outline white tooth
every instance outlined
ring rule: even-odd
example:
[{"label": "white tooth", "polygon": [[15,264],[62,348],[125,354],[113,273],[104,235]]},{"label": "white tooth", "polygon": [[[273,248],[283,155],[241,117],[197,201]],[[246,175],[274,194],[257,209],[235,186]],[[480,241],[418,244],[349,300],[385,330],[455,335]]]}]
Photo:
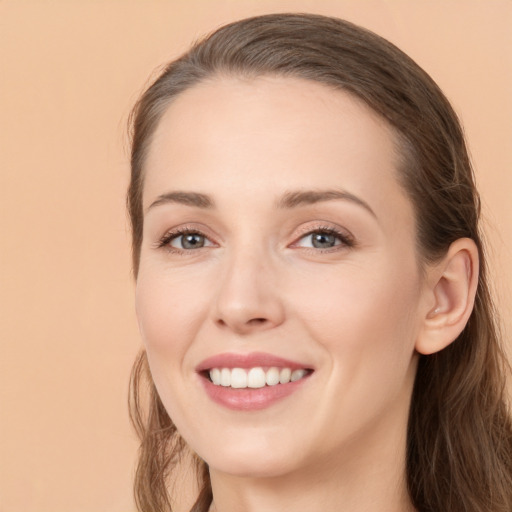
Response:
[{"label": "white tooth", "polygon": [[248,374],[248,387],[253,388],[260,388],[265,386],[265,373],[261,367],[257,367],[251,369]]},{"label": "white tooth", "polygon": [[297,381],[298,380],[302,378],[306,375],[306,370],[302,369],[297,369],[299,370],[294,370],[291,375],[291,382]]},{"label": "white tooth", "polygon": [[226,368],[221,369],[221,380],[220,384],[225,387],[229,387],[231,384],[231,373],[230,369]]},{"label": "white tooth", "polygon": [[231,388],[247,388],[247,374],[245,370],[240,368],[235,368],[231,370]]},{"label": "white tooth", "polygon": [[285,384],[290,382],[291,374],[291,369],[289,368],[282,368],[280,372],[279,381],[281,384]]},{"label": "white tooth", "polygon": [[219,369],[217,368],[212,368],[214,369],[210,370],[210,378],[215,385],[220,385],[221,381],[221,373]]},{"label": "white tooth", "polygon": [[279,369],[275,367],[271,367],[266,373],[266,384],[269,386],[273,386],[279,383],[279,378],[280,376]]}]

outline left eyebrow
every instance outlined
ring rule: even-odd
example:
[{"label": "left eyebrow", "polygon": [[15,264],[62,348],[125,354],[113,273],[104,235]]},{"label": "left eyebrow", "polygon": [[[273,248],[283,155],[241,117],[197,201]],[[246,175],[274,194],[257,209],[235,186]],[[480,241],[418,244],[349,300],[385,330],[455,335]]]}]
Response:
[{"label": "left eyebrow", "polygon": [[309,205],[321,202],[335,200],[345,200],[356,204],[367,210],[372,216],[376,218],[376,215],[372,208],[362,199],[346,191],[340,190],[300,190],[287,192],[277,201],[276,206],[281,209],[295,208],[300,206]]}]

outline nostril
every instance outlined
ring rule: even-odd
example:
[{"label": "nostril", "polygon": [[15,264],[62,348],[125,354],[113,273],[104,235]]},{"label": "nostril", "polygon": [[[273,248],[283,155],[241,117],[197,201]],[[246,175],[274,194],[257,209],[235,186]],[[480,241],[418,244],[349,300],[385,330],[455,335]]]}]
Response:
[{"label": "nostril", "polygon": [[268,320],[264,318],[255,318],[248,321],[248,324],[257,325],[264,323]]},{"label": "nostril", "polygon": [[253,329],[257,329],[264,326],[269,323],[269,319],[262,317],[255,318],[250,318],[249,320],[233,321],[231,322],[219,317],[216,322],[219,327],[224,328],[228,328],[230,327],[236,330],[245,331]]}]

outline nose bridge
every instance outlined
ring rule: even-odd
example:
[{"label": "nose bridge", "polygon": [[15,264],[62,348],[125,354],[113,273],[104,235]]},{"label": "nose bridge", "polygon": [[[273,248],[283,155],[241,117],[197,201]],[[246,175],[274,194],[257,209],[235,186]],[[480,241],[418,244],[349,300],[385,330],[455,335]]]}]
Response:
[{"label": "nose bridge", "polygon": [[254,330],[266,329],[280,324],[284,318],[284,310],[277,281],[277,266],[271,250],[260,240],[258,244],[253,240],[240,240],[228,249],[222,273],[219,277],[219,282],[215,312],[215,320],[218,325],[229,328],[239,333],[248,333]]}]

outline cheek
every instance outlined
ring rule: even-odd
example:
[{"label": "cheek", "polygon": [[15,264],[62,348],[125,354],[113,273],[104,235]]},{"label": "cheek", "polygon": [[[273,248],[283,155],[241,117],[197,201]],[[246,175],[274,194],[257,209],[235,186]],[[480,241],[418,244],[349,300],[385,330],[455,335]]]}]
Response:
[{"label": "cheek", "polygon": [[401,417],[406,414],[415,373],[414,344],[416,333],[415,316],[409,313],[418,299],[418,288],[404,274],[398,279],[389,272],[358,272],[354,270],[341,279],[327,281],[321,293],[311,294],[303,299],[304,327],[323,350],[330,369],[325,375],[326,382],[325,391],[319,399],[319,410],[324,411],[322,425],[326,426],[325,436],[352,436],[366,424],[383,424],[391,418]]},{"label": "cheek", "polygon": [[[351,335],[360,330],[377,332],[384,328],[401,330],[399,326],[408,325],[419,296],[419,286],[417,277],[414,271],[398,271],[380,264],[378,268],[368,269],[368,267],[349,267],[334,270],[321,276],[317,281],[319,285],[313,290],[310,281],[303,280],[295,281],[295,286],[289,295],[296,298],[296,307],[301,309],[300,317],[307,319],[310,326],[322,332],[328,340],[353,339]],[[358,340],[358,344],[366,340]]]},{"label": "cheek", "polygon": [[379,380],[385,383],[400,385],[407,373],[414,350],[414,343],[417,332],[417,307],[419,299],[419,284],[415,269],[404,267],[399,271],[392,265],[380,265],[372,269],[351,267],[321,280],[325,284],[314,293],[305,294],[299,290],[306,289],[304,283],[297,283],[295,296],[302,299],[295,304],[302,312],[299,316],[310,336],[320,344],[331,360],[332,370],[336,376],[350,386],[359,383],[362,387]]},{"label": "cheek", "polygon": [[177,425],[189,425],[190,406],[187,400],[190,394],[188,377],[193,370],[191,363],[187,357],[203,318],[200,298],[205,295],[197,292],[197,283],[192,283],[184,277],[168,273],[161,269],[140,268],[136,289],[136,310],[139,327],[145,347],[152,378],[167,412]]},{"label": "cheek", "polygon": [[182,358],[184,352],[194,336],[202,317],[201,299],[205,296],[197,288],[197,281],[191,282],[184,277],[178,278],[174,275],[167,274],[161,270],[152,272],[151,269],[141,269],[137,282],[136,291],[136,310],[141,334],[150,358],[163,357],[167,359],[166,364],[174,364]]}]

